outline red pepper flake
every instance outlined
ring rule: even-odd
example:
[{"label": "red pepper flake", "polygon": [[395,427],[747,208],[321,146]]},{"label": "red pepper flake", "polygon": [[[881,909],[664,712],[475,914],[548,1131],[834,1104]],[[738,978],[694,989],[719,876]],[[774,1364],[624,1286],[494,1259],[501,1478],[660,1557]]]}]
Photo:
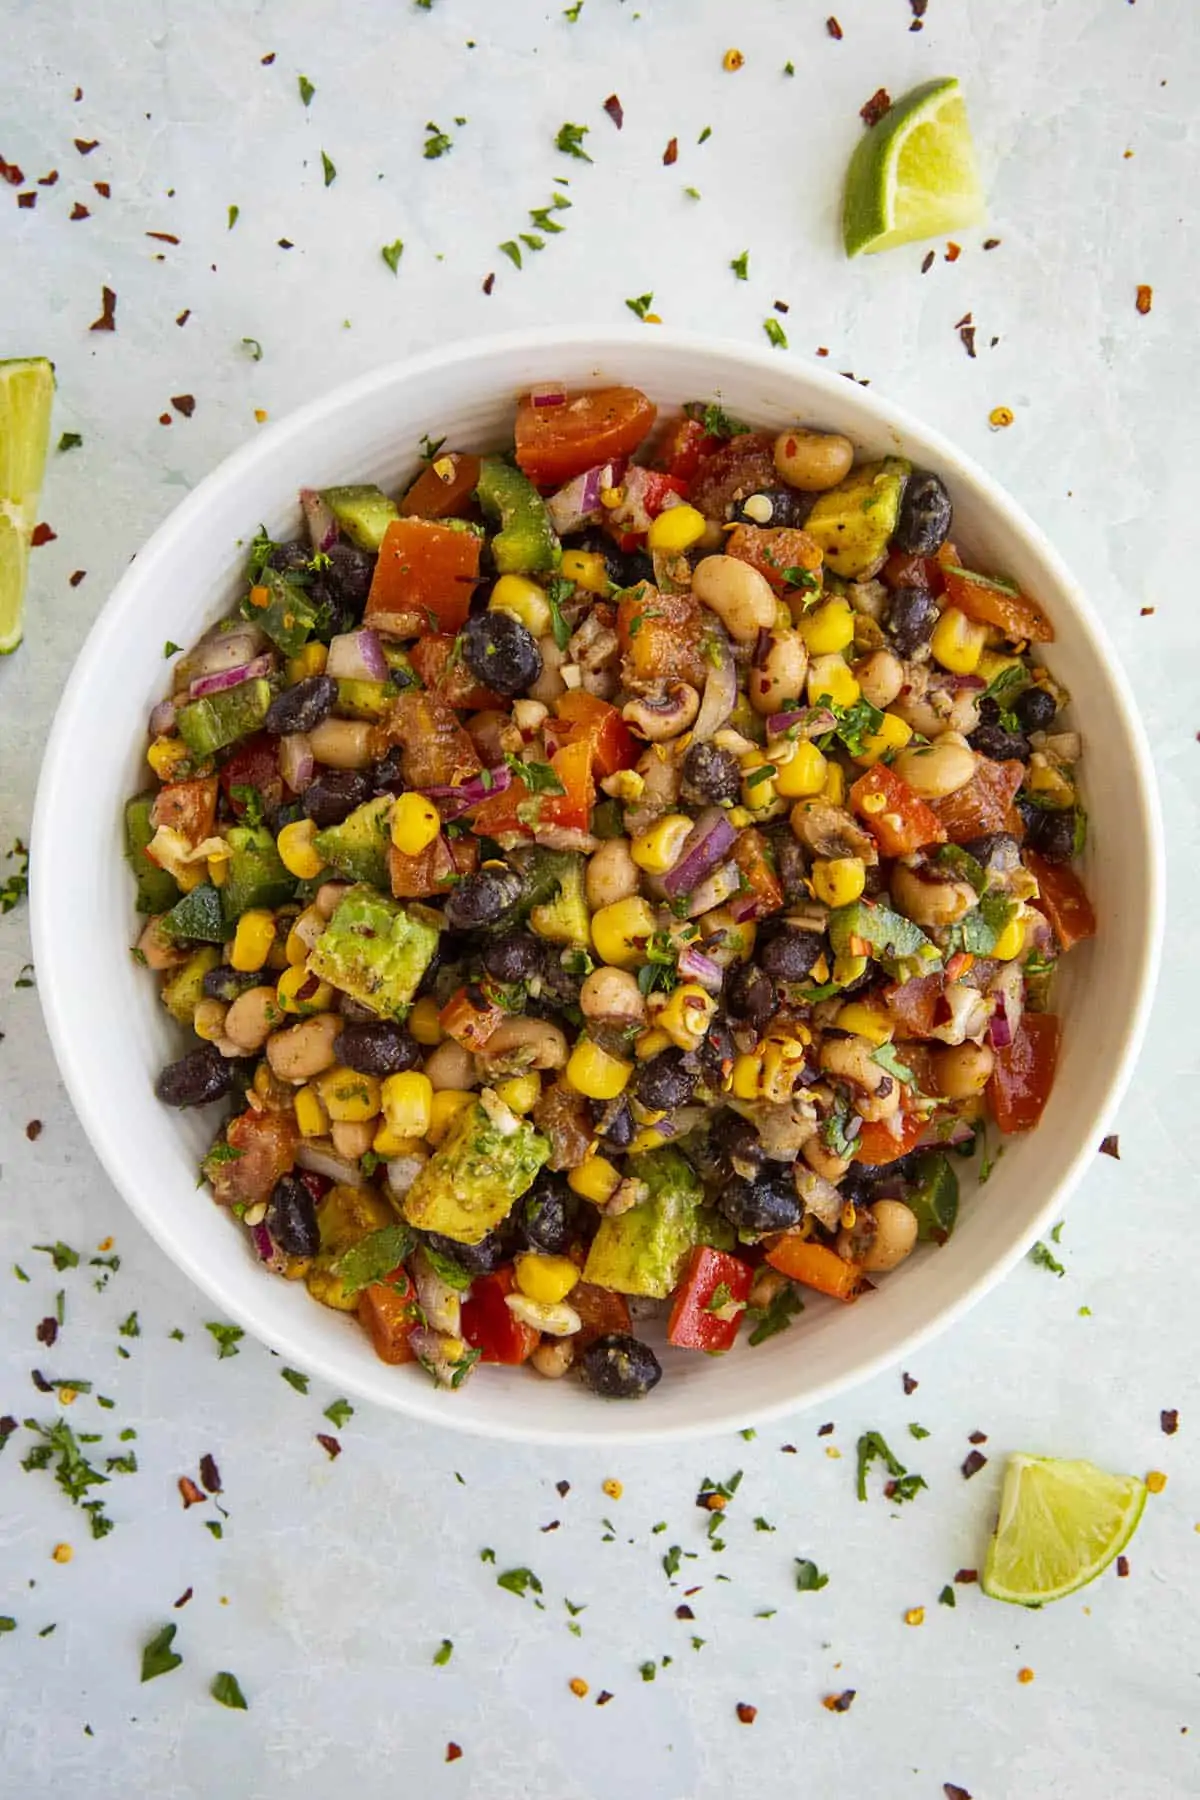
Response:
[{"label": "red pepper flake", "polygon": [[773,302],[774,310],[785,315],[789,313],[790,309],[789,304],[779,300]]},{"label": "red pepper flake", "polygon": [[974,1445],[985,1443],[987,1441],[987,1434],[975,1429],[969,1436],[968,1441]]},{"label": "red pepper flake", "polygon": [[40,523],[35,526],[30,538],[31,546],[36,548],[56,539],[57,535],[47,523]]},{"label": "red pepper flake", "polygon": [[603,1706],[608,1704],[613,1698],[613,1694],[607,1690],[602,1690],[598,1695],[595,1702],[596,1706]]},{"label": "red pepper flake", "polygon": [[200,1458],[199,1470],[202,1484],[207,1492],[211,1494],[219,1494],[222,1490],[221,1480],[218,1468],[211,1453],[207,1453]]},{"label": "red pepper flake", "polygon": [[995,238],[989,238],[983,242],[982,247],[983,251],[990,251],[1000,246],[1002,240]]},{"label": "red pepper flake", "polygon": [[331,1461],[341,1454],[342,1448],[338,1439],[330,1434],[316,1434],[316,1440],[325,1450]]},{"label": "red pepper flake", "polygon": [[115,331],[115,314],[117,299],[115,291],[106,286],[102,286],[102,312],[100,318],[90,325],[89,331]]},{"label": "red pepper flake", "polygon": [[675,1611],[675,1617],[680,1620],[694,1620],[695,1616],[694,1611],[691,1607],[686,1604],[680,1604]]},{"label": "red pepper flake", "polygon": [[856,1696],[856,1689],[847,1689],[836,1695],[832,1694],[824,1696],[821,1704],[829,1711],[837,1713],[845,1713],[850,1709]]},{"label": "red pepper flake", "polygon": [[189,1476],[179,1477],[177,1485],[186,1511],[194,1504],[203,1504],[205,1496]]},{"label": "red pepper flake", "polygon": [[554,1531],[560,1528],[561,1524],[561,1520],[553,1520],[539,1529],[544,1534]]},{"label": "red pepper flake", "polygon": [[86,577],[86,571],[82,570],[78,570],[73,572],[69,578],[69,585],[73,588],[78,587]]},{"label": "red pepper flake", "polygon": [[612,93],[603,103],[603,109],[610,118],[617,129],[621,130],[623,126],[624,112],[623,107],[616,93]]},{"label": "red pepper flake", "polygon": [[20,167],[14,163],[9,163],[0,155],[0,178],[16,188],[24,184],[25,176]]},{"label": "red pepper flake", "polygon": [[28,190],[17,194],[18,207],[24,209],[32,209],[36,206],[37,196],[36,190]]},{"label": "red pepper flake", "polygon": [[829,351],[827,347],[818,347],[815,354],[819,357],[828,357]]},{"label": "red pepper flake", "polygon": [[93,186],[94,190],[102,197],[106,199],[111,199],[111,189],[110,184],[106,181],[94,181]]},{"label": "red pepper flake", "polygon": [[[1110,1134],[1104,1137],[1099,1148],[1099,1153],[1109,1156],[1116,1160],[1120,1160],[1120,1153],[1119,1136],[1115,1134]],[[1153,612],[1153,608],[1143,609],[1143,616],[1147,611]]]},{"label": "red pepper flake", "polygon": [[191,418],[195,410],[195,398],[190,393],[171,397],[171,405],[186,418]]},{"label": "red pepper flake", "polygon": [[826,19],[826,29],[829,36],[837,41],[841,41],[845,35],[839,22],[836,17],[831,15]]},{"label": "red pepper flake", "polygon": [[952,263],[958,260],[961,253],[961,246],[953,241],[948,241],[944,260]]},{"label": "red pepper flake", "polygon": [[978,1571],[973,1568],[960,1568],[956,1573],[954,1579],[957,1584],[970,1584],[978,1581]]},{"label": "red pepper flake", "polygon": [[1177,1408],[1160,1411],[1160,1424],[1162,1432],[1166,1435],[1173,1435],[1178,1431],[1179,1416]]},{"label": "red pepper flake", "polygon": [[1152,308],[1153,296],[1153,290],[1151,286],[1146,284],[1139,284],[1136,291],[1136,310],[1141,315],[1149,314]]},{"label": "red pepper flake", "polygon": [[190,309],[185,309],[181,314],[177,316],[175,322],[179,327],[183,327],[186,323],[190,316]]},{"label": "red pepper flake", "polygon": [[1130,1565],[1127,1557],[1122,1554],[1117,1557],[1116,1571],[1119,1578],[1127,1578],[1130,1573]]},{"label": "red pepper flake", "polygon": [[493,290],[496,277],[494,272],[489,272],[482,284],[482,290],[485,295],[490,295]]},{"label": "red pepper flake", "polygon": [[78,85],[74,91],[73,98],[74,102],[79,103],[83,98],[83,90]]},{"label": "red pepper flake", "polygon": [[678,153],[678,139],[674,136],[669,142],[663,154],[662,161],[664,166],[671,166],[677,161]]},{"label": "red pepper flake", "polygon": [[285,250],[289,250],[294,246],[293,241],[281,238],[277,241],[278,247]]},{"label": "red pepper flake", "polygon": [[960,339],[970,359],[975,359],[976,355],[975,341],[976,335],[976,327],[972,324],[964,324],[959,329]]},{"label": "red pepper flake", "polygon": [[173,424],[173,420],[171,414],[165,412],[159,415],[159,424],[165,426],[169,426]]},{"label": "red pepper flake", "polygon": [[835,1429],[835,1422],[827,1422],[818,1428],[817,1437],[823,1437],[832,1434]]},{"label": "red pepper flake", "polygon": [[463,1756],[463,1752],[461,1748],[456,1742],[451,1741],[447,1743],[445,1754],[445,1761],[448,1763],[459,1760]]},{"label": "red pepper flake", "polygon": [[903,1390],[906,1396],[910,1396],[919,1388],[919,1381],[906,1371],[902,1375],[902,1382]]},{"label": "red pepper flake", "polygon": [[987,1464],[988,1459],[977,1450],[972,1450],[961,1466],[964,1479],[970,1479]]},{"label": "red pepper flake", "polygon": [[913,22],[910,26],[910,30],[918,30],[922,28],[922,23],[928,7],[929,0],[909,0],[910,8],[913,15]]},{"label": "red pepper flake", "polygon": [[1155,612],[1156,608],[1152,606],[1148,607],[1142,607],[1140,610],[1140,617],[1152,616]]},{"label": "red pepper flake", "polygon": [[891,107],[891,99],[887,89],[880,87],[860,109],[860,116],[867,127],[873,127]]},{"label": "red pepper flake", "polygon": [[262,66],[270,66],[276,59],[276,53],[272,52],[264,55],[260,60]]},{"label": "red pepper flake", "polygon": [[[796,1446],[792,1444],[785,1444],[781,1446],[781,1452],[794,1455],[798,1454]],[[1200,733],[1197,737],[1200,738]]]},{"label": "red pepper flake", "polygon": [[53,1347],[56,1341],[58,1333],[58,1323],[56,1317],[50,1315],[41,1320],[36,1329],[36,1340],[47,1347]]},{"label": "red pepper flake", "polygon": [[943,1786],[943,1793],[946,1800],[972,1800],[972,1796],[965,1788],[947,1781]]},{"label": "red pepper flake", "polygon": [[561,1498],[565,1498],[569,1492],[571,1484],[566,1480],[560,1480],[555,1484],[557,1492]]},{"label": "red pepper flake", "polygon": [[190,1585],[184,1592],[173,1604],[173,1609],[178,1610],[187,1604],[193,1596],[194,1590]]},{"label": "red pepper flake", "polygon": [[935,261],[935,252],[930,249],[922,260],[921,271],[923,275],[928,273]]},{"label": "red pepper flake", "polygon": [[89,140],[75,139],[74,143],[77,150],[81,156],[88,156],[99,144],[99,140]]},{"label": "red pepper flake", "polygon": [[144,235],[155,240],[166,242],[173,245],[178,245],[181,240],[177,235],[165,232],[153,231],[147,231]]},{"label": "red pepper flake", "polygon": [[746,1725],[753,1724],[757,1716],[758,1709],[749,1703],[739,1702],[736,1707],[736,1713],[739,1721]]},{"label": "red pepper flake", "polygon": [[52,187],[58,182],[59,176],[57,169],[52,169],[46,176],[38,178],[38,186]]},{"label": "red pepper flake", "polygon": [[88,218],[90,217],[90,211],[79,202],[75,202],[69,217],[72,222]]},{"label": "red pepper flake", "polygon": [[41,1119],[32,1119],[27,1124],[25,1128],[25,1135],[29,1141],[34,1142],[40,1137],[43,1129],[43,1125]]},{"label": "red pepper flake", "polygon": [[685,1597],[689,1598],[702,1591],[702,1584],[699,1584],[684,1590]]}]

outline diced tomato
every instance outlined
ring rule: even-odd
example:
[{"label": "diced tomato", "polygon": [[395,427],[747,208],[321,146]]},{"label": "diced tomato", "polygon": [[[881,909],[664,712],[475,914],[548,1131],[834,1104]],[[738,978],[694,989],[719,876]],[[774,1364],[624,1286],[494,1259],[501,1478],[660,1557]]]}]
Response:
[{"label": "diced tomato", "polygon": [[738,525],[728,533],[723,548],[725,554],[748,563],[762,574],[778,594],[790,589],[816,586],[816,582],[806,583],[804,577],[820,568],[823,551],[804,530],[786,527],[761,528],[751,525]]},{"label": "diced tomato", "polygon": [[463,1302],[461,1313],[461,1334],[470,1346],[481,1351],[481,1360],[486,1363],[517,1365],[526,1362],[540,1340],[539,1332],[518,1319],[504,1301],[515,1285],[512,1266],[505,1266],[474,1280],[469,1298]]},{"label": "diced tomato", "polygon": [[571,1339],[578,1352],[582,1352],[600,1336],[629,1333],[631,1329],[631,1316],[627,1300],[622,1294],[581,1280],[571,1291],[569,1298],[572,1307],[582,1321],[581,1330]]},{"label": "diced tomato", "polygon": [[706,659],[703,650],[705,631],[702,606],[689,594],[669,594],[649,589],[634,589],[625,594],[618,604],[617,627],[621,651],[627,662],[631,682],[683,681],[702,691],[712,665]]},{"label": "diced tomato", "polygon": [[506,700],[478,682],[460,656],[451,660],[457,639],[453,633],[433,633],[419,639],[408,649],[409,660],[425,688],[436,693],[455,709],[472,711],[507,706]]},{"label": "diced tomato", "polygon": [[892,1115],[890,1119],[865,1123],[855,1141],[853,1161],[870,1166],[883,1166],[899,1159],[915,1147],[922,1137],[927,1122],[921,1115],[899,1112]]},{"label": "diced tomato", "polygon": [[946,560],[944,545],[938,559],[947,601],[973,620],[998,627],[1012,641],[1051,642],[1056,637],[1053,625],[1039,603],[1029,597]]},{"label": "diced tomato", "polygon": [[561,794],[531,794],[523,780],[515,779],[503,792],[490,795],[473,810],[472,829],[480,836],[488,836],[500,840],[507,834],[530,837],[539,829],[555,828],[585,832],[589,830],[595,797],[595,784],[591,769],[592,755],[590,741],[585,740],[568,744],[553,754],[549,762],[564,790]]},{"label": "diced tomato", "polygon": [[480,459],[473,455],[456,452],[439,453],[420,474],[399,502],[399,510],[402,516],[437,520],[460,515],[469,510],[480,472]]},{"label": "diced tomato", "polygon": [[466,620],[472,594],[478,582],[482,539],[469,529],[458,529],[429,520],[400,518],[388,524],[375,567],[363,624],[395,637],[415,637],[431,629],[456,633]]},{"label": "diced tomato", "polygon": [[828,1247],[795,1235],[781,1237],[767,1252],[767,1262],[790,1278],[841,1301],[850,1302],[855,1298],[861,1281],[862,1270],[859,1264],[845,1260]]},{"label": "diced tomato", "polygon": [[594,772],[597,779],[602,779],[618,771],[632,768],[638,759],[639,748],[617,708],[582,689],[567,691],[555,704],[562,731],[551,720],[546,727],[547,742],[558,739],[551,747],[558,749],[566,743],[584,741],[590,745]]},{"label": "diced tomato", "polygon": [[218,777],[212,776],[168,783],[160,789],[153,803],[150,822],[155,829],[165,826],[182,834],[194,848],[214,831],[218,785]]},{"label": "diced tomato", "polygon": [[505,1015],[505,1010],[491,999],[476,982],[458,988],[440,1011],[439,1022],[444,1033],[465,1049],[473,1053],[482,1049]]},{"label": "diced tomato", "polygon": [[1097,924],[1094,912],[1082,883],[1069,865],[1051,863],[1033,850],[1025,850],[1023,860],[1039,882],[1039,896],[1032,902],[1047,919],[1062,950],[1067,951],[1075,944],[1095,936]]},{"label": "diced tomato", "polygon": [[476,838],[466,835],[449,839],[442,834],[416,856],[403,853],[392,843],[388,848],[388,870],[393,897],[400,899],[415,899],[443,896],[458,879],[473,872],[479,861],[479,848]]},{"label": "diced tomato", "polygon": [[209,1179],[215,1196],[222,1205],[254,1205],[269,1199],[278,1179],[293,1169],[298,1138],[294,1116],[289,1113],[258,1111],[250,1108],[229,1123],[226,1133],[226,1142],[238,1155],[213,1167]]},{"label": "diced tomato", "polygon": [[937,1020],[937,1006],[943,990],[944,982],[941,973],[911,978],[907,982],[889,985],[883,992],[889,1016],[896,1022],[898,1036],[903,1037],[928,1038]]},{"label": "diced tomato", "polygon": [[474,744],[451,706],[437,694],[408,691],[398,695],[378,735],[388,744],[399,744],[402,749],[402,776],[410,789],[459,785],[480,772],[482,764]]},{"label": "diced tomato", "polygon": [[639,390],[627,387],[610,387],[575,394],[558,406],[535,407],[528,395],[519,401],[515,426],[516,461],[524,473],[538,486],[559,485],[603,462],[632,454],[647,436],[656,418],[656,406]]},{"label": "diced tomato", "polygon": [[662,447],[661,459],[670,475],[689,483],[704,459],[719,449],[723,440],[709,435],[700,421],[685,417],[672,427]]},{"label": "diced tomato", "polygon": [[892,590],[902,587],[929,589],[931,585],[931,567],[938,571],[938,589],[941,585],[938,565],[930,559],[898,550],[891,550],[880,574],[880,579]]},{"label": "diced tomato", "polygon": [[745,891],[736,897],[733,904],[738,921],[761,918],[781,909],[784,899],[783,890],[769,859],[767,843],[762,833],[753,827],[746,827],[739,834],[732,851],[732,858],[740,871]]},{"label": "diced tomato", "polygon": [[994,831],[1011,831],[1020,836],[1024,830],[1012,801],[1026,774],[1025,765],[1017,760],[999,762],[979,756],[971,779],[964,787],[949,795],[931,802],[931,808],[942,829],[941,840],[963,845]]},{"label": "diced tomato", "polygon": [[1010,1134],[1031,1129],[1038,1124],[1053,1085],[1060,1041],[1060,1021],[1056,1015],[1025,1013],[1008,1046],[996,1050],[992,1076],[988,1082],[987,1093],[992,1113],[1001,1132]]},{"label": "diced tomato", "polygon": [[851,806],[874,837],[883,856],[893,858],[909,855],[926,845],[945,842],[947,833],[937,815],[913,789],[886,764],[878,763],[855,781],[850,790]]},{"label": "diced tomato", "polygon": [[360,1322],[369,1333],[375,1353],[386,1363],[396,1365],[416,1359],[409,1341],[410,1335],[420,1320],[415,1288],[402,1265],[391,1272],[384,1282],[375,1283],[363,1290],[359,1297],[357,1311]]},{"label": "diced tomato", "polygon": [[[700,1350],[713,1354],[729,1351],[736,1340],[753,1279],[753,1271],[744,1261],[701,1244],[692,1251],[685,1275],[675,1294],[668,1326],[668,1341],[675,1347]],[[738,1307],[729,1318],[719,1316],[725,1306]]]},{"label": "diced tomato", "polygon": [[219,771],[219,782],[229,807],[239,819],[245,814],[247,798],[237,798],[233,790],[240,787],[253,788],[261,795],[265,805],[277,808],[290,793],[283,781],[278,762],[279,738],[259,732],[248,739],[235,750]]}]

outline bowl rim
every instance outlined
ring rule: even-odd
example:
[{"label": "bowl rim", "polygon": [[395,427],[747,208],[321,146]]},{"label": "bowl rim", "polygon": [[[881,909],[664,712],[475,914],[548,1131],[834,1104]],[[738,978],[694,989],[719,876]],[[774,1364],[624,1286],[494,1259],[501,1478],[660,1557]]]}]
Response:
[{"label": "bowl rim", "polygon": [[[174,1242],[167,1211],[144,1197],[116,1123],[93,1107],[83,1059],[69,1037],[56,970],[49,887],[37,875],[51,860],[43,852],[66,815],[58,797],[69,787],[71,750],[81,723],[75,716],[93,667],[122,636],[126,598],[144,585],[210,500],[286,443],[379,388],[478,361],[535,354],[551,365],[556,351],[588,351],[618,366],[622,350],[646,347],[644,327],[524,329],[477,337],[383,364],[334,387],[273,422],[217,464],[158,526],[118,581],[88,632],[61,696],[42,761],[31,829],[31,932],[39,998],[58,1067],[84,1133],[120,1196],[164,1252],[196,1286],[259,1341],[330,1382],[354,1391],[353,1377],[330,1373],[319,1346],[262,1325],[251,1309],[230,1303],[219,1277]],[[947,1329],[1013,1268],[1072,1194],[1095,1155],[1094,1133],[1107,1124],[1127,1088],[1145,1035],[1159,970],[1165,897],[1165,850],[1160,806],[1148,741],[1125,679],[1113,679],[1113,697],[1135,755],[1128,797],[1140,813],[1150,853],[1144,872],[1144,925],[1121,1046],[1094,1117],[1069,1164],[1024,1234],[927,1319],[888,1346],[847,1367],[804,1395],[729,1407],[727,1415],[666,1423],[651,1432],[609,1406],[586,1426],[546,1428],[457,1413],[440,1391],[397,1383],[392,1390],[356,1394],[416,1420],[498,1441],[588,1446],[691,1440],[753,1423],[758,1426],[823,1403],[895,1366]],[[843,377],[806,360],[786,369],[815,391],[860,408],[874,423],[925,443],[943,471],[969,479],[991,513],[1044,563],[1063,590],[1094,655],[1118,678],[1121,664],[1089,597],[1041,528],[986,469],[903,406],[858,386],[847,396]],[[777,353],[715,335],[660,328],[655,339],[667,352],[685,352],[776,379],[783,372]]]}]

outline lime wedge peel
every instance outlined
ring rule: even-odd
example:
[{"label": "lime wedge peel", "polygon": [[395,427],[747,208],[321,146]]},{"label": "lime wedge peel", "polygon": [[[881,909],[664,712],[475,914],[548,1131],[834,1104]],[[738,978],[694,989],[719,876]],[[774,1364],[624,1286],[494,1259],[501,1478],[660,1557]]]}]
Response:
[{"label": "lime wedge peel", "polygon": [[1146,1483],[1133,1476],[1109,1474],[1090,1463],[1017,1453],[1010,1457],[1005,1474],[996,1532],[989,1544],[981,1585],[990,1598],[1037,1607],[1078,1590],[1105,1570],[1129,1542],[1141,1518],[1147,1495]]},{"label": "lime wedge peel", "polygon": [[54,384],[53,365],[45,357],[0,361],[0,655],[12,653],[21,641],[30,538],[34,530],[49,441]]},{"label": "lime wedge peel", "polygon": [[927,82],[899,98],[859,142],[849,164],[843,205],[843,237],[847,255],[872,254],[976,224],[984,215],[984,204],[964,98],[956,78],[946,77]]}]

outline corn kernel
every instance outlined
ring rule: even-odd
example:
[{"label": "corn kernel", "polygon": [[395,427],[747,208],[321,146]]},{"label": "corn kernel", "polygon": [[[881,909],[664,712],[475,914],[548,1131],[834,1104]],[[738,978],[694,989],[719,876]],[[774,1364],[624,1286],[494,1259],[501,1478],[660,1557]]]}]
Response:
[{"label": "corn kernel", "polygon": [[61,1542],[54,1547],[52,1558],[57,1564],[64,1565],[70,1562],[73,1557],[73,1549],[71,1545],[65,1542]]},{"label": "corn kernel", "polygon": [[604,597],[609,593],[610,583],[604,558],[602,554],[577,550],[563,550],[559,573],[563,578],[588,591]]},{"label": "corn kernel", "polygon": [[596,911],[592,919],[593,942],[600,961],[619,968],[632,969],[643,965],[647,960],[647,947],[655,928],[654,914],[646,900],[638,896],[619,901]]},{"label": "corn kernel", "polygon": [[381,1101],[379,1080],[374,1076],[340,1065],[329,1070],[318,1078],[316,1086],[331,1122],[359,1123],[374,1118],[379,1114]]},{"label": "corn kernel", "polygon": [[310,642],[303,646],[296,656],[288,659],[285,668],[288,685],[296,685],[305,680],[324,673],[328,654],[327,646],[318,642]]},{"label": "corn kernel", "polygon": [[423,1137],[429,1129],[432,1117],[433,1087],[429,1077],[420,1071],[409,1071],[389,1075],[382,1084],[381,1103],[383,1113],[389,1128],[399,1136]]},{"label": "corn kernel", "polygon": [[834,596],[800,621],[799,631],[811,655],[816,656],[839,653],[850,646],[854,639],[854,613],[846,599]]},{"label": "corn kernel", "polygon": [[414,856],[421,854],[439,836],[441,829],[441,818],[437,808],[428,798],[416,793],[406,793],[399,796],[394,803],[391,818],[391,840],[396,849],[403,854]]},{"label": "corn kernel", "polygon": [[488,602],[488,611],[504,611],[515,617],[528,629],[535,638],[545,636],[552,628],[552,616],[545,592],[537,583],[522,575],[505,574],[496,581]]},{"label": "corn kernel", "polygon": [[754,816],[762,813],[774,805],[777,799],[776,779],[779,765],[759,752],[755,751],[745,755],[741,760],[742,781],[741,788],[742,811]]},{"label": "corn kernel", "polygon": [[651,874],[660,875],[669,871],[677,860],[683,844],[694,828],[694,820],[685,814],[668,814],[632,839],[629,852],[636,865]]},{"label": "corn kernel", "polygon": [[748,1101],[756,1100],[759,1096],[759,1083],[761,1075],[762,1063],[761,1054],[744,1053],[735,1057],[732,1074],[732,1091],[736,1098]]},{"label": "corn kernel", "polygon": [[623,503],[625,496],[625,491],[622,486],[601,488],[599,495],[601,505],[607,510],[615,510]]},{"label": "corn kernel", "polygon": [[811,739],[796,743],[792,756],[780,766],[775,781],[776,790],[782,799],[792,800],[819,795],[823,790],[829,765],[825,756]]},{"label": "corn kernel", "polygon": [[647,535],[647,547],[652,552],[656,551],[669,555],[680,555],[704,538],[708,523],[700,511],[686,502],[666,509],[651,521]]},{"label": "corn kernel", "polygon": [[276,989],[277,999],[282,1011],[301,1017],[330,1010],[334,997],[332,987],[310,972],[304,964],[289,965],[281,974]]},{"label": "corn kernel", "polygon": [[1167,1475],[1159,1470],[1152,1470],[1146,1475],[1145,1484],[1149,1492],[1155,1494],[1161,1493],[1167,1484]]},{"label": "corn kernel", "polygon": [[807,675],[807,694],[810,704],[816,705],[824,701],[843,707],[850,707],[860,698],[861,688],[842,656],[834,654],[813,656]]},{"label": "corn kernel", "polygon": [[257,972],[265,964],[276,934],[276,926],[273,914],[265,909],[252,909],[239,916],[229,957],[230,967],[239,972]]},{"label": "corn kernel", "polygon": [[603,1205],[612,1197],[621,1181],[620,1171],[608,1160],[599,1154],[588,1158],[568,1174],[568,1184],[574,1192],[598,1205]]},{"label": "corn kernel", "polygon": [[156,775],[164,782],[172,779],[175,770],[182,764],[188,761],[191,753],[182,738],[158,737],[147,749],[147,760]]},{"label": "corn kernel", "polygon": [[839,763],[828,761],[822,797],[832,805],[843,806],[846,798],[846,779],[845,772]]},{"label": "corn kernel", "polygon": [[577,1697],[581,1699],[586,1697],[589,1691],[589,1684],[581,1677],[572,1677],[568,1683],[570,1690]]},{"label": "corn kernel", "polygon": [[1040,752],[1035,751],[1030,761],[1027,785],[1030,791],[1039,795],[1059,809],[1064,810],[1072,805],[1075,799],[1074,789],[1069,779]]},{"label": "corn kernel", "polygon": [[415,1147],[424,1143],[423,1138],[408,1137],[397,1134],[384,1122],[379,1125],[372,1141],[372,1150],[378,1156],[387,1160],[407,1154]]},{"label": "corn kernel", "polygon": [[436,1146],[446,1135],[454,1119],[465,1107],[474,1104],[476,1097],[473,1092],[465,1090],[442,1089],[434,1092],[432,1101],[430,1122],[426,1135],[430,1143]]},{"label": "corn kernel", "polygon": [[848,857],[814,861],[811,873],[814,892],[817,899],[834,908],[850,904],[862,896],[865,883],[865,864],[861,858]]},{"label": "corn kernel", "polygon": [[628,1083],[632,1068],[630,1063],[610,1055],[588,1037],[582,1035],[574,1047],[565,1070],[567,1081],[575,1091],[593,1100],[610,1100],[622,1093]]},{"label": "corn kernel", "polygon": [[297,1126],[302,1136],[308,1138],[322,1137],[328,1134],[329,1120],[318,1091],[312,1084],[307,1084],[296,1091],[293,1103]]},{"label": "corn kernel", "polygon": [[498,1098],[514,1112],[522,1115],[530,1112],[538,1101],[541,1091],[541,1079],[536,1071],[531,1070],[524,1075],[510,1078],[497,1084],[495,1090]]},{"label": "corn kernel", "polygon": [[987,627],[970,619],[956,607],[948,607],[941,615],[932,635],[930,644],[932,655],[942,667],[956,674],[970,674],[975,671],[986,643]]},{"label": "corn kernel", "polygon": [[554,1305],[564,1301],[580,1279],[580,1270],[568,1257],[542,1254],[520,1254],[515,1259],[514,1270],[516,1285],[525,1296],[542,1304]]},{"label": "corn kernel", "polygon": [[647,1151],[660,1148],[669,1141],[662,1133],[653,1127],[647,1126],[638,1130],[628,1148],[628,1154],[640,1154]]},{"label": "corn kernel", "polygon": [[426,995],[417,1000],[410,1013],[407,1022],[409,1032],[421,1046],[432,1047],[443,1041],[445,1035],[440,1023],[440,1009],[435,997]]},{"label": "corn kernel", "polygon": [[859,955],[836,954],[831,979],[841,987],[847,987],[859,980],[866,971],[868,964],[868,957]]},{"label": "corn kernel", "polygon": [[317,826],[308,818],[283,826],[277,838],[277,851],[286,869],[298,879],[309,880],[319,874],[324,865],[323,860],[313,844]]},{"label": "corn kernel", "polygon": [[736,829],[743,829],[753,823],[753,816],[750,810],[744,806],[730,808],[727,814],[729,822]]},{"label": "corn kernel", "polygon": [[1025,923],[1022,911],[1018,910],[1003,928],[997,939],[991,954],[996,960],[1008,962],[1016,958],[1023,948],[1025,939]]},{"label": "corn kernel", "polygon": [[666,1032],[675,1046],[686,1052],[694,1051],[702,1043],[716,1010],[716,999],[697,983],[687,981],[674,989],[654,1021],[656,1028]]},{"label": "corn kernel", "polygon": [[638,1061],[647,1061],[663,1051],[672,1047],[672,1040],[666,1031],[656,1026],[644,1032],[637,1038],[635,1046],[635,1055]]},{"label": "corn kernel", "polygon": [[212,855],[206,859],[208,880],[217,888],[224,886],[228,878],[229,864],[229,857]]},{"label": "corn kernel", "polygon": [[861,767],[870,768],[886,756],[904,748],[913,736],[912,727],[896,714],[885,712],[878,730],[863,736],[863,750],[853,755],[853,761]]},{"label": "corn kernel", "polygon": [[839,1008],[835,1021],[838,1029],[866,1038],[877,1047],[889,1041],[894,1035],[894,1024],[883,1009],[858,1001],[848,1001]]},{"label": "corn kernel", "polygon": [[199,1001],[195,1006],[192,1017],[192,1027],[198,1037],[207,1042],[218,1042],[224,1037],[224,1023],[227,1006],[218,999],[206,998]]},{"label": "corn kernel", "polygon": [[198,860],[190,863],[180,865],[176,877],[177,884],[184,893],[190,893],[207,879],[207,865]]}]

